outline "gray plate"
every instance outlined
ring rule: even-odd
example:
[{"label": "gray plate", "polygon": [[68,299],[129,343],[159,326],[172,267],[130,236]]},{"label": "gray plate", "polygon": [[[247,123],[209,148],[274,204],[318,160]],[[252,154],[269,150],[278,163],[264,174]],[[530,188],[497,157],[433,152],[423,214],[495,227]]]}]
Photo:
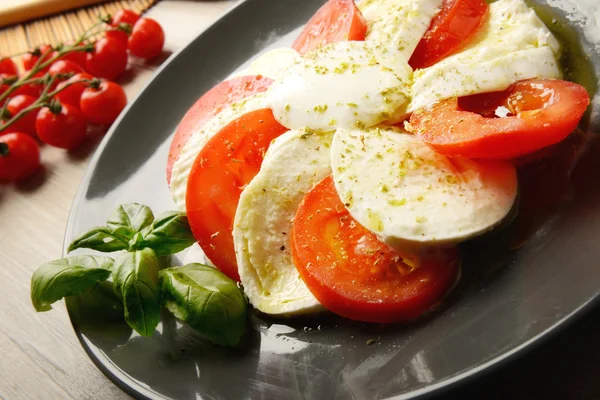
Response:
[{"label": "gray plate", "polygon": [[[410,326],[374,326],[330,318],[302,321],[266,321],[254,316],[244,350],[234,351],[205,346],[190,330],[167,318],[151,339],[135,336],[126,326],[93,310],[93,304],[79,305],[88,316],[82,318],[75,304],[68,304],[77,335],[93,361],[118,385],[138,398],[209,399],[408,399],[434,392],[479,373],[523,351],[589,307],[600,294],[600,185],[600,148],[593,143],[568,180],[565,172],[572,161],[560,157],[521,171],[521,198],[524,205],[516,225],[465,245],[465,260],[461,283],[436,312]],[[160,211],[173,208],[167,188],[164,171],[170,136],[185,111],[199,96],[277,38],[305,23],[323,0],[248,0],[231,11],[165,64],[106,137],[89,166],[73,205],[64,243],[68,243],[79,233],[103,222],[115,205],[136,200]],[[591,14],[596,0],[549,0],[554,6],[562,7],[575,26],[585,26],[585,14]],[[516,250],[512,250],[516,236],[527,233],[528,242]],[[597,112],[584,121],[588,131],[600,123]],[[583,50],[599,61],[592,45],[582,40]],[[585,63],[578,59],[573,66],[584,70]],[[585,32],[591,38],[595,33],[589,23]],[[378,342],[372,346],[365,344],[370,338]]]}]

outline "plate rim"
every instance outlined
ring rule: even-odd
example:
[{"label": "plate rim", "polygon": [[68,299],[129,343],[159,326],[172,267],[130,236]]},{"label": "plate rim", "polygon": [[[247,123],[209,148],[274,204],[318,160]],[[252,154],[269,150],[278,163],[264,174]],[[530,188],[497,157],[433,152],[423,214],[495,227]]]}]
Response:
[{"label": "plate rim", "polygon": [[[562,332],[580,319],[600,302],[600,291],[597,294],[541,332],[517,346],[477,366],[435,383],[409,392],[388,397],[382,400],[401,400],[429,398],[460,387],[497,370],[525,355]],[[74,209],[81,199],[102,154],[123,119],[130,109],[144,94],[157,78],[169,65],[207,32],[223,22],[230,15],[246,4],[252,3],[252,0],[237,0],[213,22],[165,60],[157,69],[149,80],[127,105],[100,142],[84,171],[71,205],[63,237],[63,257],[68,256],[67,249],[72,230],[74,215]],[[157,399],[176,400],[154,391],[126,373],[101,350],[95,346],[85,336],[75,321],[69,309],[65,305],[74,332],[86,354],[100,371],[116,386],[135,399],[149,400]]]}]

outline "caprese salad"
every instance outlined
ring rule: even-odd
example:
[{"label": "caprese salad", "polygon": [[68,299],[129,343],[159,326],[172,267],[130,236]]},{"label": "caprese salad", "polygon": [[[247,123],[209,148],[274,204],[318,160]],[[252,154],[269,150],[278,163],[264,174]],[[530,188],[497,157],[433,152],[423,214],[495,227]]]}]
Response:
[{"label": "caprese salad", "polygon": [[460,260],[459,243],[496,228],[506,217],[517,199],[518,183],[514,159],[562,141],[576,128],[589,103],[589,95],[583,86],[563,80],[558,61],[562,46],[524,0],[498,0],[488,5],[482,0],[329,0],[311,19],[290,48],[275,49],[262,55],[243,72],[215,86],[196,102],[181,121],[171,144],[166,173],[174,203],[187,214],[198,247],[187,254],[188,260],[210,263],[241,284],[254,309],[273,316],[290,316],[328,311],[356,320],[381,323],[410,321],[428,311],[448,292],[459,277]]}]

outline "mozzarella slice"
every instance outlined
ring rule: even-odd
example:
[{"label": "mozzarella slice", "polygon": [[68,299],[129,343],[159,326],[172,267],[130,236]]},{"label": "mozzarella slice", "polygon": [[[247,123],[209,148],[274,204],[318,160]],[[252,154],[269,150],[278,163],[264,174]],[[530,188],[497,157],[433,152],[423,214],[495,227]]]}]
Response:
[{"label": "mozzarella slice", "polygon": [[387,46],[394,45],[401,53],[405,60],[409,60],[419,42],[429,27],[433,18],[438,12],[442,4],[442,0],[364,0],[357,4],[361,12],[368,23],[368,29],[366,40],[381,43]]},{"label": "mozzarella slice", "polygon": [[194,162],[198,154],[211,137],[217,133],[229,123],[247,113],[256,110],[266,107],[262,93],[250,97],[240,102],[234,104],[222,111],[197,130],[190,138],[182,150],[179,157],[173,166],[170,187],[172,198],[178,208],[182,210],[185,210],[188,177]]},{"label": "mozzarella slice", "polygon": [[275,118],[288,129],[300,129],[305,127],[319,131],[330,131],[340,127],[350,128],[354,126],[369,127],[384,121],[397,120],[405,114],[412,71],[404,59],[392,51],[387,51],[381,46],[374,46],[365,42],[344,41],[330,44],[308,54],[288,69],[284,77],[274,83],[268,92],[268,102],[273,110]]},{"label": "mozzarella slice", "polygon": [[211,266],[215,266],[206,255],[198,243],[194,243],[188,250],[185,255],[183,261],[183,266],[191,263],[198,263]]},{"label": "mozzarella slice", "polygon": [[265,156],[260,171],[247,187],[242,192],[235,218],[233,234],[239,272],[242,284],[251,304],[261,312],[274,315],[288,315],[303,314],[322,311],[322,307],[310,292],[300,277],[292,259],[289,240],[293,219],[298,206],[306,193],[320,180],[331,173],[330,155],[331,133],[310,133],[304,130],[293,130],[282,135],[272,143]]},{"label": "mozzarella slice", "polygon": [[361,224],[379,236],[391,246],[426,245],[453,243],[461,241],[491,229],[507,215],[515,200],[517,192],[517,179],[515,167],[505,162],[480,162],[464,159],[450,159],[437,153],[418,138],[401,130],[392,128],[367,130],[337,130],[332,147],[332,164],[334,181],[341,199],[353,217]]},{"label": "mozzarella slice", "polygon": [[413,89],[414,96],[408,111],[413,111],[430,103],[448,98],[501,90],[520,80],[532,78],[559,78],[561,74],[556,59],[560,50],[559,44],[533,10],[528,8],[522,0],[499,0],[489,5],[489,17],[480,29],[473,40],[464,50],[447,58],[428,68],[415,71]]},{"label": "mozzarella slice", "polygon": [[235,73],[232,77],[251,75],[262,75],[275,80],[281,78],[289,67],[299,60],[300,56],[293,48],[277,48],[268,51],[260,55],[254,60],[250,64],[248,67],[239,72]]}]

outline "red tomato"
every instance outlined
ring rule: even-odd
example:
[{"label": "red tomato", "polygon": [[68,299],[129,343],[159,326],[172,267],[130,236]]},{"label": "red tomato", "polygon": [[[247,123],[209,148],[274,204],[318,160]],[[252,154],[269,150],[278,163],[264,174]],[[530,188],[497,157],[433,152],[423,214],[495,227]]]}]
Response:
[{"label": "red tomato", "polygon": [[32,138],[24,133],[10,133],[0,136],[0,181],[17,181],[31,176],[40,166],[40,153],[38,143]]},{"label": "red tomato", "polygon": [[113,123],[127,104],[127,98],[125,93],[121,86],[113,82],[107,81],[103,81],[98,88],[88,87],[83,91],[80,101],[80,108],[87,120],[94,124],[109,125]]},{"label": "red tomato", "polygon": [[83,69],[85,69],[86,65],[86,58],[87,53],[84,51],[74,51],[68,53],[64,55],[59,59],[63,60],[67,60],[73,62],[78,65]]},{"label": "red tomato", "polygon": [[[22,60],[24,68],[28,71],[32,69],[37,62],[40,57],[42,57],[43,62],[47,61],[51,58],[55,56],[55,52],[50,45],[42,45],[37,49],[32,52],[28,53],[23,56]],[[41,71],[45,72],[50,68],[48,66]]]},{"label": "red tomato", "polygon": [[353,0],[329,0],[326,4],[322,6],[306,25],[303,30],[295,41],[292,47],[302,55],[326,44],[347,40],[354,41],[363,41],[367,32],[367,23],[360,11],[356,6]]},{"label": "red tomato", "polygon": [[[491,94],[477,95],[473,98],[449,99],[417,110],[411,117],[407,129],[419,137],[441,154],[451,157],[499,159],[508,159],[527,154],[559,142],[568,136],[577,126],[590,101],[589,96],[585,88],[577,84],[559,80],[543,80],[534,79],[519,82],[504,92]],[[493,113],[500,104],[510,112],[507,117],[497,118]],[[486,107],[493,108],[486,111]]]},{"label": "red tomato", "polygon": [[17,78],[15,75],[3,73],[0,73],[0,95],[4,93]]},{"label": "red tomato", "polygon": [[106,79],[113,80],[123,73],[127,66],[128,57],[126,46],[119,40],[112,38],[105,37],[98,40],[94,46],[94,52],[87,54],[86,69],[88,72],[97,77]]},{"label": "red tomato", "polygon": [[442,8],[433,19],[429,28],[417,46],[409,61],[412,68],[426,68],[436,63],[442,59],[450,55],[455,51],[474,34],[483,22],[488,7],[485,0],[444,0]]},{"label": "red tomato", "polygon": [[[11,93],[11,97],[13,97],[22,94],[28,95],[37,98],[41,95],[44,87],[43,83],[39,83],[35,84],[31,83],[21,86],[16,89]],[[39,72],[34,74],[32,78],[40,78],[44,77],[45,73],[43,72]]]},{"label": "red tomato", "polygon": [[122,9],[117,11],[113,17],[112,16],[111,25],[116,27],[123,23],[133,25],[140,19],[140,15],[132,10],[126,9]]},{"label": "red tomato", "polygon": [[[26,133],[32,136],[36,136],[36,131],[35,122],[38,111],[37,109],[31,111],[5,130],[4,132],[19,132]],[[7,109],[11,116],[12,117],[18,114],[22,110],[36,102],[37,98],[27,95],[18,95],[8,100]]]},{"label": "red tomato", "polygon": [[121,42],[124,46],[128,46],[128,35],[125,31],[118,29],[109,29],[104,32],[105,37],[106,37],[113,40],[117,40]]},{"label": "red tomato", "polygon": [[4,74],[13,75],[18,75],[18,69],[14,61],[10,58],[5,58],[0,60],[0,73]]},{"label": "red tomato", "polygon": [[210,139],[197,156],[188,179],[186,206],[188,218],[194,236],[210,260],[223,272],[232,279],[239,281],[232,234],[233,222],[242,189],[259,171],[264,155],[272,140],[288,130],[276,121],[270,109],[261,109],[244,115],[226,126]]},{"label": "red tomato", "polygon": [[37,116],[36,123],[36,128],[39,138],[44,142],[52,146],[67,149],[71,149],[76,147],[82,143],[86,138],[87,124],[85,117],[77,108],[67,104],[61,104],[59,113],[53,112],[49,107],[45,107],[40,110]]},{"label": "red tomato", "polygon": [[[80,81],[85,79],[92,80],[93,76],[85,72],[83,72],[74,75],[66,81],[59,84],[57,88],[58,89],[63,89],[57,94],[56,96],[62,104],[67,104],[80,108],[80,100],[83,92],[89,84],[81,83],[71,83],[73,82]],[[68,85],[65,89],[62,88]]]},{"label": "red tomato", "polygon": [[145,59],[151,59],[161,54],[165,39],[164,32],[159,23],[152,19],[148,18],[141,18],[134,25],[128,41],[128,47],[131,53],[136,56]]},{"label": "red tomato", "polygon": [[65,74],[72,73],[74,74],[84,72],[84,69],[79,65],[73,61],[61,59],[54,62],[51,66],[49,70],[49,74],[53,76],[60,74]]},{"label": "red tomato", "polygon": [[295,215],[290,241],[294,262],[303,280],[316,298],[330,311],[350,319],[369,322],[386,323],[412,320],[426,312],[449,290],[457,277],[459,266],[459,258],[457,249],[437,250],[422,254],[410,253],[400,254],[382,242],[372,233],[357,223],[343,205],[336,191],[332,178],[328,176],[306,194]]},{"label": "red tomato", "polygon": [[274,82],[270,79],[259,75],[257,76],[247,76],[234,78],[220,83],[204,94],[187,112],[180,123],[171,142],[167,164],[167,180],[170,184],[171,175],[171,171],[182,149],[195,131],[200,128],[213,117],[232,104],[254,94],[266,91],[269,86]]}]

